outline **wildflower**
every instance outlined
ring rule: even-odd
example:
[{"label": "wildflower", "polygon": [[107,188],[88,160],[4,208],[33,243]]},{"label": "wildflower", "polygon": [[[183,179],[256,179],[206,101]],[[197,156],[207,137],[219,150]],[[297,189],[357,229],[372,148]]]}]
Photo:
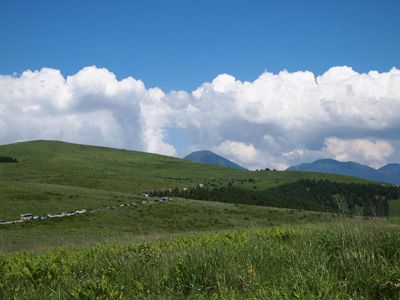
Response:
[{"label": "wildflower", "polygon": [[248,274],[255,274],[255,269],[252,267],[251,267],[247,270]]}]

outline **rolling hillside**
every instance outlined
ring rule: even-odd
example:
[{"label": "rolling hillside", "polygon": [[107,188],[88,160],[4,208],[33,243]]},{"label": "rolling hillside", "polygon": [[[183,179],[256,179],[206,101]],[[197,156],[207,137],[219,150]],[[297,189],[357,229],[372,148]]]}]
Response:
[{"label": "rolling hillside", "polygon": [[[16,220],[20,214],[29,213],[36,215],[42,215],[107,206],[116,206],[127,203],[141,204],[144,198],[139,196],[143,192],[175,187],[182,188],[201,183],[216,187],[232,186],[252,190],[261,190],[296,181],[301,178],[308,179],[326,179],[339,182],[364,182],[352,177],[304,172],[254,172],[200,164],[176,158],[140,152],[80,145],[54,141],[33,141],[0,146],[0,155],[16,158],[18,163],[0,163],[0,220]],[[274,217],[276,209],[242,206],[235,212],[230,215],[232,204],[220,204],[218,209],[203,215],[198,212],[207,212],[208,203],[188,200],[177,200],[177,202],[153,209],[138,204],[137,209],[109,210],[83,216],[77,216],[56,220],[36,221],[31,223],[0,226],[0,240],[7,241],[0,245],[0,250],[15,249],[39,248],[66,243],[84,243],[110,239],[122,239],[143,234],[157,234],[197,230],[209,230],[219,228],[245,227],[253,224],[266,225],[291,219],[284,209],[279,218]],[[325,220],[324,214],[310,213],[310,218],[305,216],[305,220]],[[262,213],[256,216],[248,212],[254,210]],[[239,222],[237,215],[241,215],[246,219]],[[184,210],[180,208],[183,203],[189,205]]]},{"label": "rolling hillside", "polygon": [[259,189],[263,189],[294,181],[301,178],[308,179],[327,179],[340,182],[367,182],[364,180],[345,176],[326,174],[318,174],[307,172],[256,172],[226,168],[214,165],[206,165],[172,157],[141,152],[74,144],[55,141],[33,141],[0,146],[0,155],[6,155],[17,159],[19,163],[0,163],[0,181],[3,180],[80,187],[118,192],[139,193],[155,189],[175,187],[183,187],[198,183],[207,183],[212,181],[223,186],[229,182],[251,188],[255,186]]},{"label": "rolling hillside", "polygon": [[[143,197],[138,194],[149,190],[192,186],[201,183],[218,191],[228,188],[257,193],[266,190],[271,191],[296,187],[302,178],[312,184],[319,179],[327,179],[338,184],[363,183],[367,181],[353,177],[307,172],[248,171],[200,164],[176,158],[146,153],[49,141],[36,141],[0,146],[0,155],[16,158],[18,162],[0,162],[0,219],[12,220],[22,213],[41,215],[86,208],[89,212],[78,216],[30,221],[0,226],[0,299],[37,299],[39,294],[42,298],[77,299],[107,298],[112,299],[150,299],[219,298],[242,299],[267,298],[273,293],[275,299],[297,298],[340,298],[344,292],[355,298],[368,298],[371,294],[381,298],[398,298],[398,226],[398,200],[390,201],[394,218],[372,221],[367,218],[347,218],[340,214],[210,201],[200,201],[175,197],[167,203],[156,202],[159,198]],[[296,191],[313,193],[313,188],[307,187]],[[104,210],[88,210],[97,207],[112,207]]]}]

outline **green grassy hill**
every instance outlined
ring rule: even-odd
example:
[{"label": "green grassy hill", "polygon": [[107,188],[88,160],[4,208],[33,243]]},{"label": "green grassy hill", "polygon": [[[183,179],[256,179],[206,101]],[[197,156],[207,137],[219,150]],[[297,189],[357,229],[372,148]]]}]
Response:
[{"label": "green grassy hill", "polygon": [[203,299],[266,299],[350,299],[367,298],[394,299],[400,297],[399,240],[399,200],[390,200],[391,218],[372,220],[360,217],[348,218],[337,214],[271,207],[176,198],[166,203],[156,203],[154,198],[141,197],[140,193],[174,187],[180,188],[202,183],[214,188],[231,186],[245,190],[258,191],[288,186],[300,179],[323,179],[343,183],[365,183],[365,180],[345,176],[300,172],[252,172],[198,164],[176,158],[139,152],[48,141],[35,141],[0,146],[0,155],[16,158],[18,162],[0,163],[0,219],[13,220],[23,213],[42,215],[86,208],[111,207],[104,210],[73,216],[5,225],[0,225],[0,299],[184,299],[188,298]]},{"label": "green grassy hill", "polygon": [[164,205],[141,205],[143,198],[137,195],[145,191],[174,187],[183,187],[198,183],[222,186],[229,184],[251,189],[263,189],[276,186],[304,178],[327,178],[334,181],[345,182],[364,182],[356,178],[334,175],[293,172],[255,172],[235,170],[211,165],[203,165],[176,158],[140,152],[88,146],[52,141],[33,141],[0,146],[0,154],[16,158],[19,163],[0,163],[0,220],[14,220],[24,213],[32,213],[36,215],[44,215],[76,210],[119,205],[133,202],[138,204],[136,208],[109,210],[80,216],[0,226],[0,251],[44,248],[67,243],[92,243],[97,241],[111,239],[124,240],[140,235],[153,235],[193,231],[284,224],[284,223],[323,222],[332,219],[324,214],[241,205],[208,203],[188,200],[180,200]]},{"label": "green grassy hill", "polygon": [[28,182],[75,186],[112,191],[135,193],[139,193],[157,188],[182,187],[197,183],[213,182],[225,185],[229,180],[235,184],[243,184],[248,187],[266,188],[293,181],[300,178],[317,179],[326,179],[343,182],[367,182],[361,179],[345,176],[304,172],[256,172],[236,170],[210,165],[204,165],[172,157],[140,152],[99,147],[80,145],[54,141],[33,141],[0,146],[0,155],[7,155],[17,158],[19,163],[0,163],[0,180],[14,180]]},{"label": "green grassy hill", "polygon": [[199,164],[176,158],[140,152],[82,145],[53,141],[33,141],[0,146],[0,155],[16,158],[19,163],[0,163],[0,220],[17,220],[20,214],[29,213],[36,215],[44,215],[89,208],[117,206],[128,203],[136,203],[137,207],[110,210],[84,215],[18,224],[0,226],[0,251],[43,248],[69,243],[92,243],[97,241],[110,239],[125,240],[141,235],[151,235],[254,226],[265,226],[290,223],[319,222],[329,221],[334,218],[326,214],[235,204],[222,203],[216,204],[190,200],[178,200],[165,205],[141,205],[144,198],[139,196],[142,192],[173,187],[186,187],[198,183],[207,184],[212,187],[234,186],[255,191],[282,185],[301,179],[326,179],[339,182],[366,182],[365,180],[346,176],[312,173],[266,171],[260,172],[237,170],[210,165]]},{"label": "green grassy hill", "polygon": [[52,141],[33,141],[0,146],[0,155],[7,155],[18,159],[18,163],[0,163],[0,200],[1,204],[0,219],[9,219],[23,213],[47,213],[113,203],[113,201],[122,202],[142,192],[175,187],[186,187],[198,183],[209,184],[213,186],[225,186],[229,183],[233,185],[251,189],[263,189],[294,181],[300,178],[325,178],[335,181],[345,182],[364,181],[359,179],[350,177],[333,175],[295,172],[255,172],[235,170],[216,166],[199,164],[176,158],[140,152],[88,146]]}]

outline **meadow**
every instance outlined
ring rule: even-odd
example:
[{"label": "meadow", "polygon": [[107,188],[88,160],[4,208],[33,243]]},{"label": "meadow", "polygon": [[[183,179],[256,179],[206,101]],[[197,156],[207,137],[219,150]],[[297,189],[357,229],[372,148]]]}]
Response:
[{"label": "meadow", "polygon": [[[251,190],[277,186],[303,178],[324,178],[340,182],[366,182],[352,177],[311,173],[266,171],[258,172],[242,171],[211,165],[203,165],[171,157],[139,152],[81,145],[52,141],[33,141],[0,146],[0,155],[14,157],[18,163],[0,163],[0,219],[5,221],[18,219],[20,214],[29,213],[36,215],[44,215],[83,209],[132,203],[140,204],[145,199],[138,196],[143,192],[174,187],[188,187],[201,183],[213,186],[237,186]],[[296,210],[290,210],[235,204],[209,203],[198,201],[178,199],[167,205],[140,205],[130,208],[104,211],[71,217],[0,226],[0,251],[37,250],[65,244],[91,244],[102,241],[128,241],[139,237],[164,236],[192,231],[207,231],[258,226],[314,222],[326,222],[336,218],[325,214]]]},{"label": "meadow", "polygon": [[[117,208],[63,218],[31,221],[0,226],[0,299],[273,299],[396,299],[400,297],[400,200],[389,200],[389,218],[348,217],[331,213],[213,201],[204,201],[174,197],[169,203],[155,203],[155,198],[139,196],[144,192],[174,188],[182,188],[202,184],[218,189],[228,186],[251,191],[260,191],[284,186],[302,179],[318,180],[323,179],[340,183],[368,183],[353,177],[313,173],[266,171],[241,171],[209,165],[202,165],[171,157],[131,151],[47,141],[36,141],[0,146],[0,155],[16,158],[16,163],[0,163],[0,220],[14,220],[24,213],[43,215],[86,208],[113,206]],[[127,203],[135,203],[128,207],[119,207]]]},{"label": "meadow", "polygon": [[185,187],[200,183],[225,186],[229,183],[242,187],[263,189],[294,181],[300,178],[307,179],[327,179],[340,182],[368,182],[355,177],[294,171],[290,172],[266,171],[259,172],[230,169],[212,165],[203,165],[176,158],[149,153],[73,144],[55,141],[33,141],[0,146],[0,155],[8,155],[18,159],[18,163],[0,163],[0,180],[5,180],[89,188],[114,192],[139,193],[155,189],[179,187]]},{"label": "meadow", "polygon": [[0,226],[0,252],[21,251],[37,252],[57,246],[69,244],[80,245],[90,245],[104,241],[123,242],[150,240],[169,237],[191,232],[204,233],[221,230],[283,225],[333,222],[343,218],[337,215],[315,212],[254,206],[248,205],[208,202],[175,198],[169,203],[142,203],[143,198],[132,201],[138,205],[128,207],[102,211],[75,216],[56,219],[40,220]]},{"label": "meadow", "polygon": [[0,255],[0,296],[4,298],[31,299],[40,295],[42,299],[222,299],[398,299],[400,295],[400,232],[398,226],[383,220],[351,220],[343,222],[315,225],[303,225],[222,231],[202,235],[193,234],[161,240],[145,241],[125,244],[105,243],[91,247],[62,247],[38,254],[16,253]]}]

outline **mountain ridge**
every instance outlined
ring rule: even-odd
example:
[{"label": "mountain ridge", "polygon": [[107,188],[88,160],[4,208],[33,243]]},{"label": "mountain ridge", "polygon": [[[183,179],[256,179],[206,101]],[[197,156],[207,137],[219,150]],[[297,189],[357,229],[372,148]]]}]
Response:
[{"label": "mountain ridge", "polygon": [[393,184],[400,185],[400,164],[396,163],[390,163],[380,168],[376,169],[365,165],[350,161],[345,162],[339,161],[332,159],[320,159],[310,163],[305,163],[287,168],[288,171],[300,171],[315,172],[335,174],[342,175],[348,175],[370,180],[375,181],[389,183]]}]

